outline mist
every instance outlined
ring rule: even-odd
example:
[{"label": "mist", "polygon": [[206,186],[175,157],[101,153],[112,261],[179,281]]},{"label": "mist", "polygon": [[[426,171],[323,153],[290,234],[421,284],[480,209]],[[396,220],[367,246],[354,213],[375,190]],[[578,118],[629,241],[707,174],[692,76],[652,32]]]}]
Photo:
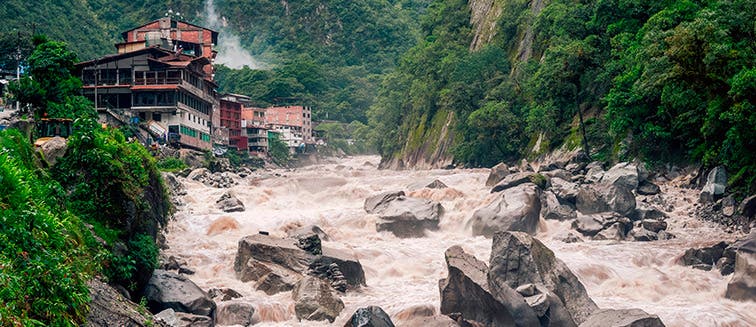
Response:
[{"label": "mist", "polygon": [[254,69],[259,69],[264,68],[265,64],[256,59],[245,49],[241,45],[239,36],[234,33],[227,28],[227,21],[219,16],[215,9],[214,0],[207,0],[205,7],[205,16],[208,27],[219,32],[218,43],[215,48],[218,52],[215,62],[217,64],[222,64],[230,68],[239,69],[245,66]]}]

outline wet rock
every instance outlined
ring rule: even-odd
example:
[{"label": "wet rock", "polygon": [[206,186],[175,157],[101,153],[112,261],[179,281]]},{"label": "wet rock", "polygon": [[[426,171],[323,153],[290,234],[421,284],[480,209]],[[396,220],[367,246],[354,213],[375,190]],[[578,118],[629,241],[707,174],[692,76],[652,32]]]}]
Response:
[{"label": "wet rock", "polygon": [[644,204],[638,207],[631,212],[631,213],[626,216],[634,221],[651,220],[663,220],[669,217],[665,213],[653,207]]},{"label": "wet rock", "polygon": [[649,314],[642,310],[638,309],[624,309],[620,310],[608,309],[602,309],[595,312],[584,322],[579,327],[663,327],[665,326],[659,318],[658,316]]},{"label": "wet rock", "polygon": [[215,323],[219,325],[232,325],[251,326],[257,322],[253,317],[255,310],[254,306],[250,303],[239,300],[235,300],[231,301],[227,301],[219,303],[216,312]]},{"label": "wet rock", "polygon": [[735,264],[733,276],[727,286],[725,297],[729,299],[741,301],[756,301],[756,232],[751,232],[745,240],[736,242],[733,246],[735,250]]},{"label": "wet rock", "polygon": [[211,173],[208,169],[204,168],[199,168],[194,170],[187,176],[187,180],[188,179],[201,182],[208,178],[211,174]]},{"label": "wet rock", "polygon": [[576,198],[579,191],[579,187],[574,183],[568,181],[568,180],[557,177],[551,178],[551,191],[553,191],[560,203],[566,203],[574,205],[576,204]]},{"label": "wet rock", "polygon": [[743,216],[751,221],[753,221],[756,216],[756,194],[748,197],[743,200],[738,208],[738,212]]},{"label": "wet rock", "polygon": [[704,203],[708,203],[713,202],[723,195],[725,191],[727,183],[727,176],[726,169],[722,166],[717,166],[711,170],[707,176],[706,184],[704,186],[700,194],[699,202]]},{"label": "wet rock", "polygon": [[216,206],[220,209],[225,212],[241,212],[245,211],[245,207],[243,203],[238,199],[233,191],[229,190],[222,195],[216,202]]},{"label": "wet rock", "polygon": [[540,198],[540,189],[535,185],[531,183],[526,183],[515,187],[509,188],[499,193],[498,198],[491,203],[477,210],[474,214],[470,222],[472,226],[473,235],[482,235],[490,238],[496,231],[521,231],[533,234],[535,233],[540,216],[541,205]]},{"label": "wet rock", "polygon": [[[584,214],[589,214],[612,211],[623,215],[627,215],[635,209],[636,205],[636,201],[631,189],[611,184],[600,183],[596,185],[587,185],[581,188],[578,193],[576,199],[576,207],[578,211]],[[624,185],[618,182],[618,185]],[[620,182],[622,179],[618,179]]]},{"label": "wet rock", "polygon": [[491,193],[501,192],[501,191],[526,183],[534,183],[535,185],[535,180],[539,178],[545,178],[544,176],[533,172],[521,172],[508,175],[498,183],[492,188]]},{"label": "wet rock", "polygon": [[212,318],[206,316],[187,313],[180,312],[176,312],[175,314],[177,321],[175,327],[212,327],[214,326]]},{"label": "wet rock", "polygon": [[378,219],[376,222],[376,227],[377,231],[388,231],[401,238],[424,237],[426,230],[437,230],[440,218],[443,213],[443,208],[440,203],[431,200],[401,196],[398,196],[389,202],[381,209],[373,212],[378,213]]},{"label": "wet rock", "polygon": [[654,232],[644,228],[636,228],[631,231],[628,234],[627,238],[630,239],[637,241],[654,241],[658,239],[658,234]]},{"label": "wet rock", "polygon": [[641,224],[644,229],[657,233],[663,230],[667,230],[667,224],[665,221],[653,219],[646,219],[641,221]]},{"label": "wet rock", "polygon": [[320,239],[324,241],[330,241],[331,239],[329,235],[320,227],[316,225],[308,225],[304,226],[291,230],[287,231],[287,237],[298,239],[302,236],[312,234],[312,233],[317,234]]},{"label": "wet rock", "polygon": [[569,231],[566,235],[560,238],[561,241],[567,243],[572,243],[583,242],[583,240],[579,237],[570,232]]},{"label": "wet rock", "polygon": [[[256,278],[255,289],[261,291],[262,291],[268,295],[271,295],[292,290],[294,286],[303,276],[299,273],[276,265],[259,262],[255,263],[265,268],[259,268],[258,273],[265,272],[260,277]],[[252,264],[255,260],[250,260],[248,264]]]},{"label": "wet rock", "polygon": [[737,203],[733,196],[729,195],[721,200],[722,214],[727,217],[732,217],[736,210]]},{"label": "wet rock", "polygon": [[504,285],[512,288],[531,283],[543,286],[562,300],[565,308],[574,322],[579,324],[586,320],[589,315],[598,309],[595,303],[591,300],[582,284],[563,262],[555,257],[553,252],[544,245],[540,241],[525,233],[519,232],[501,232],[494,234],[488,276],[489,284],[493,289],[495,285]]},{"label": "wet rock", "polygon": [[638,169],[636,165],[632,163],[628,163],[618,163],[607,171],[601,179],[601,183],[623,189],[631,191],[637,188],[639,183]]},{"label": "wet rock", "polygon": [[332,323],[344,308],[344,304],[338,297],[328,282],[313,276],[306,276],[299,281],[292,292],[292,297],[295,303],[295,312],[298,319],[303,320],[318,321],[327,320]]},{"label": "wet rock", "polygon": [[489,187],[493,186],[500,182],[503,178],[509,175],[509,168],[505,163],[500,163],[493,167],[492,167],[488,177],[486,181],[486,186]]},{"label": "wet rock", "polygon": [[297,236],[298,241],[296,245],[301,249],[309,253],[314,255],[318,255],[322,254],[321,240],[318,235],[314,233],[306,234]]},{"label": "wet rock", "polygon": [[577,215],[574,209],[572,209],[569,205],[561,204],[554,193],[550,191],[543,192],[543,197],[545,201],[541,201],[545,204],[542,211],[544,219],[561,220],[559,221],[575,219]]},{"label": "wet rock", "polygon": [[212,298],[215,301],[226,301],[242,297],[242,294],[232,289],[228,288],[212,288],[208,290],[208,296]]},{"label": "wet rock", "polygon": [[658,194],[662,191],[661,190],[659,186],[649,181],[643,181],[638,185],[637,192],[640,195],[654,195]]},{"label": "wet rock", "polygon": [[350,319],[347,322],[343,327],[395,327],[389,316],[378,306],[369,306],[367,307],[357,309]]},{"label": "wet rock", "polygon": [[612,224],[608,227],[602,230],[596,234],[593,238],[595,240],[615,240],[617,241],[624,240],[626,235],[625,230],[622,224],[617,222]]},{"label": "wet rock", "polygon": [[694,248],[688,249],[680,259],[680,264],[687,266],[692,266],[697,269],[710,270],[723,255],[724,251],[729,245],[725,242],[721,242],[710,247],[698,248],[699,249]]},{"label": "wet rock", "polygon": [[572,228],[576,229],[580,233],[585,236],[594,236],[604,229],[604,218],[600,215],[596,214],[592,215],[586,215],[578,214],[576,220],[572,224]]},{"label": "wet rock", "polygon": [[39,150],[49,167],[54,166],[61,157],[64,156],[67,150],[67,143],[66,139],[58,136],[55,136],[42,144]]},{"label": "wet rock", "polygon": [[164,326],[163,323],[151,325],[153,318],[150,313],[142,313],[138,305],[121,296],[118,292],[110,286],[94,278],[87,283],[90,292],[91,300],[89,304],[90,310],[87,316],[86,322],[86,326],[97,327],[120,326]]},{"label": "wet rock", "polygon": [[666,231],[659,231],[661,232],[657,233],[658,240],[668,240],[676,238],[674,237],[676,236]]},{"label": "wet rock", "polygon": [[405,193],[402,191],[397,191],[395,192],[384,192],[377,195],[372,196],[366,199],[364,204],[364,208],[367,213],[376,213],[386,208],[390,202],[401,196],[405,196]]},{"label": "wet rock", "polygon": [[164,270],[155,270],[152,275],[144,291],[144,295],[147,301],[148,307],[154,312],[158,312],[167,309],[172,309],[178,312],[190,313],[205,316],[211,316],[216,308],[216,304],[210,299],[206,293],[190,280],[183,276]]},{"label": "wet rock", "polygon": [[249,280],[254,280],[254,276],[261,276],[252,269],[248,269],[250,260],[274,264],[305,275],[312,265],[323,266],[328,266],[332,263],[336,263],[351,287],[358,287],[365,284],[365,275],[361,265],[355,257],[340,250],[322,247],[323,254],[315,256],[297,247],[293,239],[283,239],[262,235],[251,235],[240,239],[234,266],[237,277],[243,280],[243,276],[248,275]]},{"label": "wet rock", "polygon": [[440,312],[449,315],[456,313],[463,317],[480,323],[485,326],[514,326],[515,324],[523,326],[531,326],[538,323],[537,316],[526,304],[523,297],[513,289],[505,285],[502,286],[496,297],[492,294],[487,280],[488,268],[485,263],[468,254],[460,246],[453,246],[445,251],[445,256],[448,272],[448,277],[439,281],[441,300]]},{"label": "wet rock", "polygon": [[176,315],[176,312],[172,309],[167,309],[155,314],[154,319],[155,317],[155,322],[161,323],[165,325],[173,327],[178,325],[178,319]]},{"label": "wet rock", "polygon": [[537,294],[525,298],[526,302],[536,313],[540,321],[540,325],[544,327],[548,326],[559,327],[576,327],[576,325],[560,298],[548,290],[542,287],[536,286],[537,290]]},{"label": "wet rock", "polygon": [[448,188],[448,186],[439,180],[437,179],[433,181],[425,186],[426,188],[435,189],[441,189]]}]

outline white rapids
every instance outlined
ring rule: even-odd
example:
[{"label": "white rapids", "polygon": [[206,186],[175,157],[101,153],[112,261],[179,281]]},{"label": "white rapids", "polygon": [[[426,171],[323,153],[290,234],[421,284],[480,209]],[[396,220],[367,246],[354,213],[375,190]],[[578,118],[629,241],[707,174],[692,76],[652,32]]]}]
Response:
[{"label": "white rapids", "polygon": [[[328,325],[324,322],[298,321],[294,313],[290,291],[270,296],[254,290],[253,283],[243,283],[236,279],[233,267],[238,241],[244,236],[264,231],[283,237],[288,229],[301,225],[315,224],[323,228],[332,240],[322,243],[326,246],[348,250],[356,255],[365,269],[367,286],[341,296],[346,306],[334,324],[341,327],[357,308],[372,305],[380,306],[392,317],[403,310],[425,304],[438,309],[440,302],[438,280],[447,276],[443,252],[452,245],[460,245],[479,259],[488,262],[492,240],[473,236],[466,223],[477,208],[492,200],[485,183],[489,169],[406,171],[377,170],[378,156],[345,158],[334,163],[277,171],[266,178],[249,176],[232,188],[247,207],[245,212],[225,213],[215,207],[215,201],[227,190],[209,187],[195,181],[183,180],[188,190],[183,205],[169,224],[166,236],[169,248],[162,253],[183,258],[196,273],[188,277],[204,289],[228,287],[237,291],[256,306],[255,316],[262,326],[299,326]],[[662,184],[665,200],[675,208],[670,214],[668,230],[678,237],[667,241],[643,242],[591,241],[567,244],[554,239],[569,230],[569,224],[542,220],[537,235],[579,278],[600,308],[638,308],[659,316],[667,326],[756,326],[756,302],[740,302],[724,299],[724,293],[730,276],[722,277],[716,269],[708,272],[681,266],[674,262],[689,248],[710,245],[723,240],[735,240],[738,235],[725,233],[719,228],[688,215],[698,192]],[[366,214],[363,208],[364,199],[378,192],[414,189],[413,185],[438,179],[450,187],[446,189],[420,189],[409,194],[441,201],[445,211],[438,232],[429,232],[426,238],[400,239],[392,234],[375,230],[375,216]],[[211,223],[224,215],[238,220],[238,228],[208,233]],[[397,326],[408,325],[400,320],[393,320]]]}]

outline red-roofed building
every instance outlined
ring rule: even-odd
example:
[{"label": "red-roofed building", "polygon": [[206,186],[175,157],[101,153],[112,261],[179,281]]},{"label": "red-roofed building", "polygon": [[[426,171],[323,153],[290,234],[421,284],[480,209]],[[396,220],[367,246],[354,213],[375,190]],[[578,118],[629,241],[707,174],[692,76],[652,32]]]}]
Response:
[{"label": "red-roofed building", "polygon": [[76,64],[83,83],[82,94],[94,102],[102,121],[117,125],[137,122],[153,141],[167,141],[176,145],[209,151],[215,142],[212,138],[214,128],[220,127],[218,123],[213,124],[213,113],[218,106],[217,87],[212,78],[212,60],[216,56],[212,46],[217,40],[217,32],[170,18],[163,18],[123,33],[124,43],[116,44],[119,53]]},{"label": "red-roofed building", "polygon": [[242,119],[241,123],[242,129],[242,136],[247,139],[248,150],[251,155],[264,156],[268,154],[268,129],[265,124],[265,115],[266,109],[254,107],[242,107]]},{"label": "red-roofed building", "polygon": [[235,148],[239,151],[247,152],[247,138],[242,136],[242,127],[241,123],[242,115],[242,107],[245,105],[249,105],[251,99],[247,96],[236,94],[225,94],[220,96],[220,104],[218,112],[220,116],[220,127],[228,129],[229,141],[229,147]]},{"label": "red-roofed building", "polygon": [[280,133],[282,139],[291,149],[304,149],[307,144],[315,144],[312,135],[311,112],[311,108],[304,106],[280,106],[266,108],[265,113],[265,122],[269,129]]}]

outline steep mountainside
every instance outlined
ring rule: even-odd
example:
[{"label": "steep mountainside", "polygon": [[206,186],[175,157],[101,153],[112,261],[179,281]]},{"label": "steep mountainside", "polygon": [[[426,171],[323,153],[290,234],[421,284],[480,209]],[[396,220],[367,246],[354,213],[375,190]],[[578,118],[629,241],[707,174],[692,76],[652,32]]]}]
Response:
[{"label": "steep mountainside", "polygon": [[[706,165],[724,164],[733,174],[730,182],[753,187],[756,157],[751,149],[756,148],[756,115],[754,111],[756,83],[756,32],[752,27],[756,12],[754,1],[629,1],[607,0],[576,1],[556,0],[440,0],[434,2],[421,20],[422,42],[403,55],[399,69],[386,78],[368,117],[386,167],[405,168],[447,165],[449,160],[472,166],[488,166],[500,161],[535,156],[563,145],[569,148],[582,147],[583,133],[594,159],[609,160],[640,156],[649,160],[700,160]],[[453,135],[453,141],[440,142],[439,135]],[[455,114],[449,125],[441,124],[451,113]]]}]

